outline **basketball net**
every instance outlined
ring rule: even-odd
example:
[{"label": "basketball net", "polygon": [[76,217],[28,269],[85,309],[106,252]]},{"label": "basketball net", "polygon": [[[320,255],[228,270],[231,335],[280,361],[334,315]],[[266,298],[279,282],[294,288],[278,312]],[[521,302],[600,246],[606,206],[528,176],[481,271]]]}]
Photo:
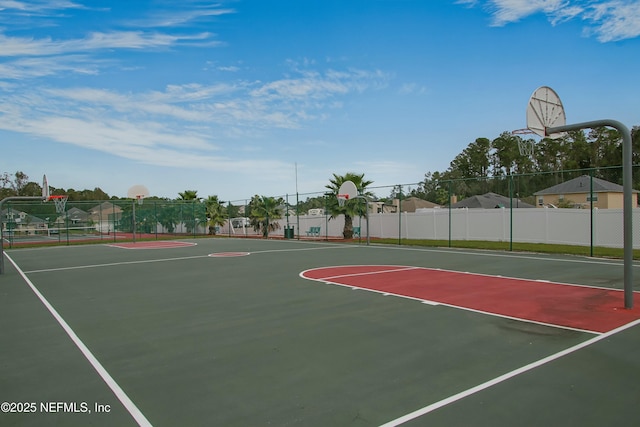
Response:
[{"label": "basketball net", "polygon": [[339,206],[342,207],[344,206],[346,202],[349,198],[349,195],[347,194],[338,194],[337,197]]},{"label": "basketball net", "polygon": [[66,203],[68,199],[68,195],[54,195],[49,197],[48,201],[49,200],[53,200],[55,207],[57,213],[61,214],[65,212]]},{"label": "basketball net", "polygon": [[[518,145],[519,151],[522,156],[526,156],[532,158],[534,157],[534,140],[530,139],[518,138]],[[520,129],[512,131],[512,135],[523,135],[534,134],[534,132],[529,129]]]}]

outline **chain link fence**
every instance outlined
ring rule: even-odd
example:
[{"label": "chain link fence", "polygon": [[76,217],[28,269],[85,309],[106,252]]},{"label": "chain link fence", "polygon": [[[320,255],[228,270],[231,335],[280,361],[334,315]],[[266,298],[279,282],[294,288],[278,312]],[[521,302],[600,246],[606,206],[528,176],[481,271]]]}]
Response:
[{"label": "chain link fence", "polygon": [[[361,204],[361,214],[352,218],[353,239],[362,241],[366,238],[401,244],[410,244],[425,240],[429,244],[453,247],[468,247],[470,242],[488,242],[491,248],[509,250],[517,249],[523,245],[569,245],[579,248],[578,253],[594,256],[611,254],[606,250],[623,248],[622,169],[617,167],[467,179],[431,180],[408,184],[367,187],[368,219],[363,199],[349,202]],[[68,201],[63,212],[57,212],[53,203],[31,202],[6,202],[2,212],[2,234],[5,248],[28,244],[70,244],[88,241],[107,242],[133,238],[146,239],[164,239],[174,237],[217,235],[232,237],[263,237],[263,232],[251,218],[251,198],[223,202],[225,220],[212,223],[203,201],[177,201],[146,199],[140,206],[131,200],[111,200],[105,201]],[[345,215],[331,216],[335,212],[336,196],[325,191],[311,193],[278,195],[280,217],[267,218],[270,228],[267,236],[275,238],[329,240],[344,239]],[[640,249],[640,218],[638,208],[633,209],[634,248]],[[634,189],[632,206],[637,207],[637,193]],[[639,176],[634,167],[634,180]]]}]

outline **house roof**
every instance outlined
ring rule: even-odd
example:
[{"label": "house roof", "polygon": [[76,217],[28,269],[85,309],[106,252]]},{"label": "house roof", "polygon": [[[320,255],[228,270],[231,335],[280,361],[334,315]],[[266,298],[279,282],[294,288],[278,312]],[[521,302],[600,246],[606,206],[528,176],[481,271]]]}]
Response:
[{"label": "house roof", "polygon": [[90,215],[86,212],[76,207],[74,207],[66,211],[66,216],[70,219],[74,221],[86,221],[89,216]]},{"label": "house roof", "polygon": [[[623,186],[601,179],[584,175],[581,176],[570,180],[536,192],[534,195],[563,194],[590,193],[590,180],[593,179],[593,193],[608,192],[623,193]],[[637,192],[637,189],[632,191]]]},{"label": "house roof", "polygon": [[[489,193],[469,197],[451,205],[454,208],[482,208],[486,209],[501,208],[503,207],[507,208],[511,207],[510,205],[511,199],[496,193],[489,192]],[[533,205],[521,201],[521,200],[514,198],[514,208],[534,208]]]},{"label": "house roof", "polygon": [[46,221],[41,218],[35,216],[21,211],[19,211],[13,208],[4,208],[0,213],[0,217],[2,221],[8,221],[11,217],[15,219],[16,215],[18,217],[24,216],[26,219],[26,223],[33,224],[43,223]]},{"label": "house roof", "polygon": [[418,209],[425,208],[434,208],[440,206],[436,204],[416,197],[409,197],[402,200],[401,203],[401,212],[414,212]]},{"label": "house roof", "polygon": [[118,206],[113,204],[113,203],[106,201],[89,209],[88,211],[90,214],[107,213],[121,213],[122,209]]}]

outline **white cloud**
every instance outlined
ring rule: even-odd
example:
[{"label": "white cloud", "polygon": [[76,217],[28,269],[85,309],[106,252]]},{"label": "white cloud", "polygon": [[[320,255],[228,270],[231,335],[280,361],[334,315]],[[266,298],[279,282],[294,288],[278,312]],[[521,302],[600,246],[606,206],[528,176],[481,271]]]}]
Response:
[{"label": "white cloud", "polygon": [[494,19],[493,25],[500,26],[513,22],[517,22],[521,19],[536,13],[544,13],[548,15],[553,15],[566,6],[567,0],[489,0],[489,7],[492,11]]},{"label": "white cloud", "polygon": [[640,2],[611,1],[600,4],[593,4],[590,9],[585,15],[585,19],[593,23],[593,27],[586,32],[595,34],[600,41],[604,42],[608,42],[634,38],[640,36]]},{"label": "white cloud", "polygon": [[0,63],[0,75],[5,79],[12,79],[19,80],[71,73],[89,75],[96,75],[99,71],[99,65],[105,65],[108,61],[98,60],[90,60],[84,55],[61,55],[54,57],[34,57],[22,58],[12,61],[8,61],[4,63]]},{"label": "white cloud", "polygon": [[419,85],[415,83],[405,83],[400,87],[399,92],[402,95],[406,95],[415,94],[422,95],[427,94],[428,90],[425,86]]},{"label": "white cloud", "polygon": [[[585,35],[593,35],[603,42],[608,42],[634,38],[640,36],[640,3],[635,0],[613,0],[601,2],[596,2],[584,0],[487,0],[482,4],[493,16],[492,25],[502,26],[519,21],[529,16],[540,13],[546,15],[552,25],[557,25],[573,19],[581,19],[588,25],[585,29]],[[459,0],[457,3],[472,7],[477,6],[480,2],[476,0]]]},{"label": "white cloud", "polygon": [[220,71],[235,72],[239,71],[240,69],[239,67],[235,66],[220,66],[216,68],[216,69]]},{"label": "white cloud", "polygon": [[115,31],[107,33],[94,32],[81,39],[73,39],[61,41],[55,41],[50,38],[44,38],[38,39],[22,37],[9,37],[0,33],[0,56],[10,57],[23,56],[47,56],[110,49],[153,49],[172,46],[180,43],[197,41],[198,42],[206,41],[208,46],[220,43],[210,40],[212,34],[206,33],[179,36],[159,33],[146,33],[138,31]]},{"label": "white cloud", "polygon": [[35,13],[46,11],[66,9],[80,9],[85,7],[81,5],[70,1],[63,0],[35,1],[24,2],[11,0],[0,0],[0,10],[4,10],[8,12],[15,11]]},{"label": "white cloud", "polygon": [[[82,87],[56,88],[17,84],[4,87],[4,95],[0,100],[0,129],[107,153],[148,164],[180,166],[189,165],[209,169],[228,170],[228,157],[240,152],[247,143],[237,144],[248,136],[253,138],[277,129],[292,129],[301,127],[310,122],[323,119],[329,110],[340,107],[340,98],[350,93],[355,93],[380,87],[386,78],[383,72],[356,70],[319,72],[308,71],[270,82],[253,82],[241,81],[208,85],[198,84],[168,85],[163,91],[157,90],[130,92]],[[224,152],[226,156],[212,156],[212,152]],[[261,160],[256,164],[272,164]]]},{"label": "white cloud", "polygon": [[[191,9],[166,11],[159,12],[148,18],[143,20],[137,20],[130,23],[133,27],[171,27],[184,26],[202,18],[208,18],[237,13],[234,9],[217,7],[217,4],[210,7],[199,7]],[[175,4],[184,6],[184,2],[180,2]]]}]

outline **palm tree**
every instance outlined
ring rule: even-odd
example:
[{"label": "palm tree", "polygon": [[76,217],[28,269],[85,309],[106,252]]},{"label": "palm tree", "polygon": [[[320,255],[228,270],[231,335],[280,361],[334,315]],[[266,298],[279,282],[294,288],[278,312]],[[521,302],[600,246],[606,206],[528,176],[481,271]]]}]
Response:
[{"label": "palm tree", "polygon": [[249,212],[250,223],[253,227],[255,231],[262,231],[263,237],[267,238],[269,231],[274,231],[280,228],[280,224],[274,220],[282,219],[282,206],[285,201],[281,198],[277,199],[273,197],[261,196],[255,195],[251,200],[249,204],[250,214]]},{"label": "palm tree", "polygon": [[197,196],[197,190],[185,190],[184,192],[180,192],[178,200],[183,200],[188,201],[193,200],[197,201],[201,200],[201,198]]},{"label": "palm tree", "polygon": [[196,203],[200,202],[202,198],[197,196],[197,190],[185,190],[184,192],[180,192],[177,200],[188,201],[192,202],[192,204],[189,208],[191,212],[184,212],[183,206],[180,210],[181,214],[182,222],[186,228],[188,235],[195,231],[196,225]]},{"label": "palm tree", "polygon": [[345,221],[343,232],[343,237],[350,240],[353,236],[353,217],[358,216],[366,215],[367,203],[363,208],[360,199],[347,200],[343,207],[339,206],[337,199],[337,195],[340,187],[345,181],[351,181],[355,184],[361,196],[372,196],[371,192],[365,192],[366,187],[374,183],[364,179],[364,174],[357,174],[349,172],[342,176],[333,173],[333,179],[329,180],[330,184],[325,186],[333,195],[328,202],[328,209],[331,215],[331,218],[335,218],[340,215],[344,215]]},{"label": "palm tree", "polygon": [[204,202],[206,209],[206,214],[208,221],[207,223],[209,231],[209,234],[214,235],[216,234],[216,226],[223,226],[227,220],[227,216],[225,206],[224,208],[223,203],[219,200],[217,195],[209,196]]}]

